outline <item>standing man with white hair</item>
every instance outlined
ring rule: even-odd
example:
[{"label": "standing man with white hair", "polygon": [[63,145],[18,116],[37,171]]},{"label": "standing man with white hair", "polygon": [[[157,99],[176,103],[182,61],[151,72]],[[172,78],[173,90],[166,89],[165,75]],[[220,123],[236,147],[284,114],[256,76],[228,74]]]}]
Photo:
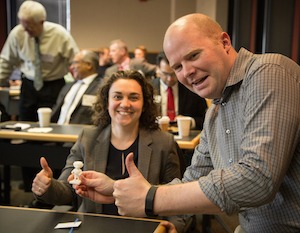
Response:
[{"label": "standing man with white hair", "polygon": [[[20,7],[18,13],[20,24],[13,28],[9,34],[1,53],[0,58],[0,86],[6,85],[11,74],[15,68],[20,68],[22,85],[21,83],[20,103],[19,110],[20,114],[19,119],[23,121],[37,121],[37,109],[40,107],[48,107],[52,108],[60,91],[65,84],[64,75],[68,73],[71,64],[74,56],[79,50],[74,40],[68,31],[60,25],[46,21],[46,11],[43,5],[38,2],[32,1],[24,1]],[[24,191],[31,192],[31,185],[35,172],[32,168],[23,167]]]},{"label": "standing man with white hair", "polygon": [[18,13],[20,24],[13,28],[9,34],[1,53],[0,58],[0,86],[6,85],[11,74],[16,67],[20,68],[22,82],[21,86],[20,103],[20,120],[29,121],[37,121],[37,109],[40,107],[51,107],[55,104],[58,94],[65,83],[64,79],[64,75],[68,73],[69,67],[75,54],[79,51],[75,41],[66,29],[60,25],[46,21],[46,11],[43,5],[34,1],[24,1],[20,7]]}]

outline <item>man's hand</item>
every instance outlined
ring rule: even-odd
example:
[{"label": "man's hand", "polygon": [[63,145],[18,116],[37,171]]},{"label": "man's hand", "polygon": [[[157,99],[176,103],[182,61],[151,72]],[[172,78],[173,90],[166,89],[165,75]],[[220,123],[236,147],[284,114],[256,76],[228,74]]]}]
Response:
[{"label": "man's hand", "polygon": [[118,208],[118,213],[121,215],[131,216],[138,217],[145,217],[145,199],[148,191],[151,186],[148,182],[142,175],[134,163],[133,158],[133,153],[130,153],[126,159],[126,164],[127,170],[129,174],[129,178],[121,180],[115,181],[114,188],[113,196],[115,197],[115,203]]}]

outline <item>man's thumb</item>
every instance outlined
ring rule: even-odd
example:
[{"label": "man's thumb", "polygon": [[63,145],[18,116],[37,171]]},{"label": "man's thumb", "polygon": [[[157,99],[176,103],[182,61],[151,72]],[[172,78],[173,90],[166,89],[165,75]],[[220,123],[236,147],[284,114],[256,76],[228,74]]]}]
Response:
[{"label": "man's thumb", "polygon": [[139,175],[140,173],[134,162],[133,158],[134,156],[132,152],[128,154],[126,158],[126,166],[128,173],[130,177],[132,176]]},{"label": "man's thumb", "polygon": [[43,157],[41,157],[40,160],[40,164],[42,168],[44,171],[45,172],[50,176],[52,176],[53,172],[52,174],[52,170],[49,166],[47,160]]}]

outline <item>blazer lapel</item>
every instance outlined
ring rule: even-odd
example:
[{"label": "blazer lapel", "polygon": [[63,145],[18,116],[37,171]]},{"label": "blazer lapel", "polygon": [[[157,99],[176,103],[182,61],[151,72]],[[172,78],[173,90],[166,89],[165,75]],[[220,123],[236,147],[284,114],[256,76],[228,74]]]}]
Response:
[{"label": "blazer lapel", "polygon": [[152,154],[152,149],[150,146],[152,143],[152,139],[151,134],[145,132],[147,131],[141,129],[139,132],[139,144],[138,151],[139,155],[138,160],[138,168],[140,172],[141,172],[145,179],[148,179],[149,173],[150,161]]},{"label": "blazer lapel", "polygon": [[94,147],[95,160],[94,169],[99,172],[104,173],[106,172],[106,168],[107,164],[109,147],[111,131],[110,125],[103,129],[97,138]]}]

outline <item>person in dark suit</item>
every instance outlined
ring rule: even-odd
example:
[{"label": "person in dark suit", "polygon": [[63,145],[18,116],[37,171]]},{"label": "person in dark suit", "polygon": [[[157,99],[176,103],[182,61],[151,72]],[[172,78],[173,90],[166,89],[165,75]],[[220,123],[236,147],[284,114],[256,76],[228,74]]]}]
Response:
[{"label": "person in dark suit", "polygon": [[[70,123],[77,124],[92,124],[92,105],[96,99],[96,93],[102,80],[100,75],[97,74],[98,62],[98,56],[95,52],[88,50],[82,50],[76,54],[73,60],[72,64],[70,68],[73,75],[75,81],[71,83],[67,83],[60,92],[55,105],[52,110],[51,122],[56,122],[60,124],[66,124]],[[77,91],[73,101],[72,100],[72,105],[68,105],[68,103],[72,97],[72,92],[80,80],[85,83],[80,85],[80,89]],[[62,116],[66,113],[66,117]]]},{"label": "person in dark suit", "polygon": [[99,63],[98,72],[101,77],[104,77],[106,69],[112,66],[113,64],[110,57],[110,51],[108,47],[101,47],[103,48],[99,48],[97,52],[98,52],[99,58]]},{"label": "person in dark suit", "polygon": [[[92,105],[96,99],[96,93],[101,82],[100,75],[97,74],[98,62],[98,54],[89,50],[82,50],[76,54],[70,68],[75,80],[74,82],[65,84],[59,94],[55,105],[52,110],[51,122],[62,124],[67,124],[71,123],[76,124],[92,124]],[[24,184],[24,190],[28,193],[31,189],[32,181],[35,176],[37,169],[29,167],[22,167],[22,171]],[[75,90],[79,82],[81,82],[79,89]],[[29,204],[35,207],[40,207],[36,204]],[[73,91],[75,95],[72,94]]]},{"label": "person in dark suit", "polygon": [[[38,200],[57,205],[63,205],[70,204],[76,207],[78,199],[81,201],[78,211],[84,212],[101,213],[119,215],[113,200],[109,203],[104,203],[100,204],[88,199],[82,199],[77,195],[72,187],[67,181],[72,179],[73,161],[81,161],[85,164],[82,170],[92,170],[103,173],[112,185],[115,180],[128,177],[128,172],[125,168],[124,162],[128,154],[133,152],[135,162],[145,177],[150,183],[155,184],[167,183],[176,177],[181,177],[180,167],[176,144],[172,135],[161,131],[156,120],[157,114],[157,109],[153,99],[153,88],[143,75],[136,71],[119,71],[111,76],[102,87],[97,95],[97,101],[95,105],[94,126],[89,126],[85,128],[72,148],[66,162],[66,164],[58,180],[53,178],[52,171],[44,157],[40,161],[42,169],[36,176],[32,185],[32,190]],[[183,219],[178,217],[173,217],[169,219],[178,227],[178,233],[184,227],[185,223]],[[113,192],[110,188],[109,192]]]},{"label": "person in dark suit", "polygon": [[179,83],[175,74],[172,68],[170,67],[169,62],[163,51],[157,55],[157,75],[160,77],[150,80],[155,90],[155,99],[159,107],[160,115],[163,116],[167,115],[167,88],[169,87],[173,88],[175,107],[176,116],[180,115],[193,117],[192,128],[202,130],[206,112],[207,108],[206,100],[192,92],[183,85]]},{"label": "person in dark suit", "polygon": [[110,54],[112,61],[115,64],[105,70],[105,77],[109,77],[114,73],[121,70],[136,70],[140,72],[146,77],[149,79],[153,77],[155,74],[156,70],[156,66],[147,62],[143,59],[138,58],[134,58],[130,59],[127,46],[124,41],[123,41],[119,39],[111,41],[109,49],[110,49]]}]

